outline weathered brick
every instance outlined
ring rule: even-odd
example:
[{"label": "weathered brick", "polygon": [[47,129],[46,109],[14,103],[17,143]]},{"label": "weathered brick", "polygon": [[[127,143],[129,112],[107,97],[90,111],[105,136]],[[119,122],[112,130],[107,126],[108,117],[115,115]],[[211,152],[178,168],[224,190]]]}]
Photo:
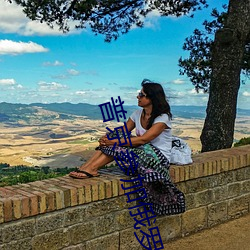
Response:
[{"label": "weathered brick", "polygon": [[195,208],[196,205],[195,200],[195,194],[193,193],[189,193],[191,194],[185,194],[186,209],[189,210],[193,208]]},{"label": "weathered brick", "polygon": [[13,188],[8,186],[6,187],[0,187],[0,194],[1,198],[7,198],[12,197],[16,194],[14,189],[14,191],[13,192]]},{"label": "weathered brick", "polygon": [[84,184],[84,203],[88,203],[92,201],[92,186],[87,184]]},{"label": "weathered brick", "polygon": [[119,195],[119,190],[118,192],[119,188],[119,181],[117,180],[112,180],[112,197],[115,197]]},{"label": "weathered brick", "polygon": [[235,174],[236,181],[240,181],[245,180],[245,169],[244,168],[240,168],[242,169],[238,169],[236,172],[236,176]]},{"label": "weathered brick", "polygon": [[194,164],[195,168],[194,169],[194,178],[198,178],[201,177],[200,172],[202,170],[199,170],[203,168],[203,165],[201,164]]},{"label": "weathered brick", "polygon": [[0,201],[1,202],[3,203],[3,207],[4,221],[5,222],[11,221],[13,219],[13,215],[12,204],[11,199],[7,198],[1,198]]},{"label": "weathered brick", "polygon": [[105,199],[105,183],[104,182],[100,182],[98,188],[98,199],[101,200]]},{"label": "weathered brick", "polygon": [[20,221],[19,221],[12,224],[6,224],[2,229],[2,234],[3,242],[7,243],[8,242],[16,240],[24,239],[25,238],[34,236],[36,234],[35,225],[35,219],[28,219]]},{"label": "weathered brick", "polygon": [[229,158],[225,159],[226,158],[223,159],[222,157],[221,161],[220,172],[224,172],[229,170],[230,159]]},{"label": "weathered brick", "polygon": [[38,213],[38,198],[35,194],[35,196],[33,195],[31,196],[30,197],[30,214],[33,215],[37,215]]},{"label": "weathered brick", "polygon": [[19,198],[12,198],[13,214],[13,219],[17,219],[21,218],[22,215],[21,210],[21,199]]},{"label": "weathered brick", "polygon": [[185,179],[185,172],[183,167],[180,167],[179,170],[179,182],[186,180]]},{"label": "weathered brick", "polygon": [[69,190],[70,195],[69,199],[70,197],[70,206],[74,206],[77,205],[78,201],[77,203],[77,189],[71,186],[65,185],[61,186],[61,187]]},{"label": "weathered brick", "polygon": [[[47,191],[49,190],[43,192],[46,194],[46,208],[47,206],[46,212],[52,211],[56,210],[55,197],[55,193],[51,191]],[[65,197],[64,200],[65,202]]]},{"label": "weathered brick", "polygon": [[230,156],[229,160],[228,171],[230,171],[234,169],[234,160],[233,156]]},{"label": "weathered brick", "polygon": [[212,161],[212,171],[213,175],[219,173],[219,166],[217,169],[217,161]]},{"label": "weathered brick", "polygon": [[111,198],[112,196],[112,182],[107,180],[105,180],[105,197],[107,198]]},{"label": "weathered brick", "polygon": [[195,194],[195,199],[194,197],[195,205],[196,207],[203,206],[213,202],[214,200],[213,191],[211,189],[207,189],[209,190],[202,191]]},{"label": "weathered brick", "polygon": [[237,196],[239,196],[241,192],[241,183],[239,182],[234,183],[228,184],[228,196],[229,198]]},{"label": "weathered brick", "polygon": [[208,205],[208,227],[211,227],[215,225],[220,224],[226,221],[227,219],[227,201],[223,201],[221,202],[215,203]]},{"label": "weathered brick", "polygon": [[93,186],[92,184],[92,194],[91,192],[92,201],[98,201],[98,184],[94,184]]},{"label": "weathered brick", "polygon": [[[71,202],[70,191],[69,189],[59,185],[58,183],[58,186],[56,186],[57,189],[62,190],[63,194],[64,205],[65,209],[66,207],[70,207]],[[53,195],[51,198],[53,197],[53,201],[54,200],[54,192],[51,192]],[[53,206],[55,207],[54,201],[53,202]],[[51,208],[52,210],[52,207]]]},{"label": "weathered brick", "polygon": [[86,242],[86,250],[94,250],[92,249],[99,250],[115,250],[119,249],[119,232],[117,232],[97,238]]},{"label": "weathered brick", "polygon": [[31,242],[31,238],[24,238],[26,239],[22,239],[17,241],[13,241],[5,244],[1,246],[0,247],[1,250],[32,250]]},{"label": "weathered brick", "polygon": [[240,156],[240,166],[242,167],[246,167],[247,165],[247,154],[243,154],[241,155]]},{"label": "weathered brick", "polygon": [[232,169],[237,169],[238,161],[238,156],[234,155],[233,158],[233,162],[232,166],[233,164]]},{"label": "weathered brick", "polygon": [[[119,188],[118,189],[119,195],[123,195],[125,192],[125,190],[123,186],[122,188],[122,183],[124,186],[124,182],[122,178],[119,180],[119,185],[118,183]],[[130,186],[128,182],[127,184],[125,181],[125,187],[128,186]]]},{"label": "weathered brick", "polygon": [[57,229],[59,230],[49,232],[34,236],[31,241],[32,247],[32,249],[47,250],[57,250],[69,245],[70,240],[68,231],[63,229]]},{"label": "weathered brick", "polygon": [[[250,164],[249,167],[244,168],[245,170],[245,176],[246,180],[250,179]],[[250,155],[249,154],[249,156],[250,156]]]},{"label": "weathered brick", "polygon": [[190,180],[186,182],[185,181],[186,187],[186,192],[184,193],[190,193],[202,191],[207,189],[209,184],[209,181],[206,179],[209,177],[203,177],[205,178],[201,178]]},{"label": "weathered brick", "polygon": [[56,212],[58,213],[50,213],[42,216],[38,218],[37,219],[36,223],[37,229],[37,234],[40,234],[49,231],[55,230],[59,228],[63,227],[64,220],[64,216],[63,213]]},{"label": "weathered brick", "polygon": [[[180,181],[180,167],[175,166],[174,168],[173,166],[174,170],[174,177],[175,175],[174,180],[171,180],[175,183],[181,182]],[[171,165],[170,168],[171,170]]]},{"label": "weathered brick", "polygon": [[62,249],[63,250],[86,250],[86,244],[84,243],[85,244],[80,244],[73,246],[69,246]]},{"label": "weathered brick", "polygon": [[226,185],[222,185],[224,186],[220,186],[213,188],[214,201],[218,201],[217,202],[227,199],[228,195],[228,186]]},{"label": "weathered brick", "polygon": [[127,210],[124,210],[116,212],[114,216],[115,216],[115,221],[117,224],[118,231],[119,230],[120,230],[133,226],[135,222],[129,213],[132,210],[125,209]]},{"label": "weathered brick", "polygon": [[3,223],[4,221],[4,203],[0,197],[0,223]]},{"label": "weathered brick", "polygon": [[63,181],[64,179],[63,183],[69,186],[75,187],[77,191],[77,204],[83,204],[85,202],[84,189],[83,183],[82,180],[78,179],[74,179],[70,178],[71,179],[64,178]]},{"label": "weathered brick", "polygon": [[201,208],[197,208],[186,211],[183,215],[182,213],[182,235],[187,235],[191,233],[196,232],[203,229],[207,228],[207,207],[199,207]]},{"label": "weathered brick", "polygon": [[170,177],[173,183],[174,182],[176,181],[176,167],[174,167],[170,166],[169,173]]},{"label": "weathered brick", "polygon": [[49,187],[51,188],[47,188],[51,191],[54,192],[55,196],[55,208],[56,210],[61,209],[65,207],[64,202],[64,195],[63,191],[59,189],[54,187]]},{"label": "weathered brick", "polygon": [[46,207],[46,195],[44,193],[37,191],[33,191],[34,194],[37,195],[38,199],[38,210],[40,214],[43,213],[45,213],[47,208]]},{"label": "weathered brick", "polygon": [[205,164],[201,163],[199,165],[198,171],[199,169],[199,177],[203,177],[204,175],[204,171],[205,173],[204,169],[204,165]]},{"label": "weathered brick", "polygon": [[[17,193],[22,195],[23,196],[24,196],[28,197],[29,201],[29,212],[27,211],[27,204],[23,204],[26,206],[25,209],[25,211],[23,211],[26,216],[29,213],[29,215],[37,215],[38,213],[38,199],[37,195],[33,194],[31,190],[30,191],[26,191],[25,187],[22,189],[16,190]],[[24,200],[23,197],[22,200]],[[25,202],[27,202],[26,200]]]},{"label": "weathered brick", "polygon": [[132,227],[129,228],[121,231],[120,232],[120,250],[137,250],[146,249],[142,247],[141,247],[140,243],[139,243],[134,234],[135,229]]},{"label": "weathered brick", "polygon": [[208,162],[208,166],[207,164],[208,170],[208,175],[212,175],[213,173],[213,166],[212,162]]},{"label": "weathered brick", "polygon": [[242,181],[241,184],[241,193],[250,193],[250,179],[248,180]]},{"label": "weathered brick", "polygon": [[93,220],[82,223],[67,227],[67,231],[69,235],[70,241],[70,245],[75,245],[81,243],[83,243],[94,238],[96,238],[95,231],[95,221]]},{"label": "weathered brick", "polygon": [[180,182],[175,184],[175,185],[178,189],[184,193],[187,193],[187,189],[186,184],[188,182],[184,181],[186,182]]},{"label": "weathered brick", "polygon": [[249,212],[249,195],[242,195],[242,196],[234,198],[228,201],[228,216],[230,219],[239,217],[240,216]]},{"label": "weathered brick", "polygon": [[250,167],[250,153],[247,153],[247,160],[246,158],[247,162],[246,161],[248,167],[249,165]]},{"label": "weathered brick", "polygon": [[86,206],[82,207],[73,207],[64,212],[64,226],[67,226],[77,224],[82,222],[84,217],[84,220],[86,220],[86,214],[85,209],[86,211]]},{"label": "weathered brick", "polygon": [[188,164],[187,166],[183,166],[184,170],[185,180],[189,180],[190,178],[190,167]]},{"label": "weathered brick", "polygon": [[109,199],[95,202],[88,204],[85,207],[85,218],[90,218],[90,219],[95,217],[104,215],[105,214],[121,210],[128,207],[136,204],[135,202],[133,203],[129,203],[129,205],[126,201],[126,197],[124,196],[119,196],[121,197],[113,198]]},{"label": "weathered brick", "polygon": [[171,216],[162,216],[156,219],[156,225],[154,226],[158,226],[161,237],[163,243],[165,243],[171,239],[173,239],[181,236],[181,215],[173,215]]}]

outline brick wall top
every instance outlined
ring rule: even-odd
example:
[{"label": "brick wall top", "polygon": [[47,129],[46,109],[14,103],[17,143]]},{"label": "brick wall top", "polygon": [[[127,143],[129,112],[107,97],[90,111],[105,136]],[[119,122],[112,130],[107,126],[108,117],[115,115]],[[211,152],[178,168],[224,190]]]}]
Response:
[{"label": "brick wall top", "polygon": [[[1,187],[0,190],[0,223],[7,222],[41,214],[91,202],[119,196],[124,194],[124,190],[121,188],[121,184],[125,184],[119,179],[129,179],[119,171],[102,170],[100,177],[82,180],[70,178],[68,176],[23,184]],[[193,156],[193,164],[182,166],[176,166],[172,165],[170,168],[170,174],[174,183],[182,182],[188,180],[216,174],[223,172],[250,166],[250,145],[240,147],[203,153]]]}]

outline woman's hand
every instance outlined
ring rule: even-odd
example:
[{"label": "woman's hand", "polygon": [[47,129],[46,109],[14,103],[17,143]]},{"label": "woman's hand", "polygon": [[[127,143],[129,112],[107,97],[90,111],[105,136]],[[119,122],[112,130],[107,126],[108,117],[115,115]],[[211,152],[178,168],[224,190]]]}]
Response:
[{"label": "woman's hand", "polygon": [[110,140],[106,137],[102,138],[100,138],[99,143],[100,146],[112,146],[116,143],[119,143],[117,139]]}]

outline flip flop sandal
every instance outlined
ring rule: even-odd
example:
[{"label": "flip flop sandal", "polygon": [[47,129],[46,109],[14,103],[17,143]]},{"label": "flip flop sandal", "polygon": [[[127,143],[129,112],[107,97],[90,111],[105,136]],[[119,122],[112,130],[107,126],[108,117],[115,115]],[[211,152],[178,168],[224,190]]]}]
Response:
[{"label": "flip flop sandal", "polygon": [[69,174],[70,177],[78,179],[84,179],[96,177],[101,176],[99,174],[95,175],[93,175],[83,170],[79,170],[79,169],[73,172],[82,173],[86,175],[84,176],[77,176]]}]

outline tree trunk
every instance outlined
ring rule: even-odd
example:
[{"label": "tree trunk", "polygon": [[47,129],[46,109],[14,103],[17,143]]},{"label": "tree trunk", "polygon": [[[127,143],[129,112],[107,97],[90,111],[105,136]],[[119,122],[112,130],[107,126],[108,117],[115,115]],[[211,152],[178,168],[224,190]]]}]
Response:
[{"label": "tree trunk", "polygon": [[238,91],[240,86],[240,76],[242,63],[245,47],[250,30],[250,0],[229,0],[228,18],[223,29],[217,31],[212,51],[212,74],[210,88],[209,98],[206,112],[207,113],[204,125],[200,139],[202,144],[202,152],[216,150],[231,147],[233,143]]}]

